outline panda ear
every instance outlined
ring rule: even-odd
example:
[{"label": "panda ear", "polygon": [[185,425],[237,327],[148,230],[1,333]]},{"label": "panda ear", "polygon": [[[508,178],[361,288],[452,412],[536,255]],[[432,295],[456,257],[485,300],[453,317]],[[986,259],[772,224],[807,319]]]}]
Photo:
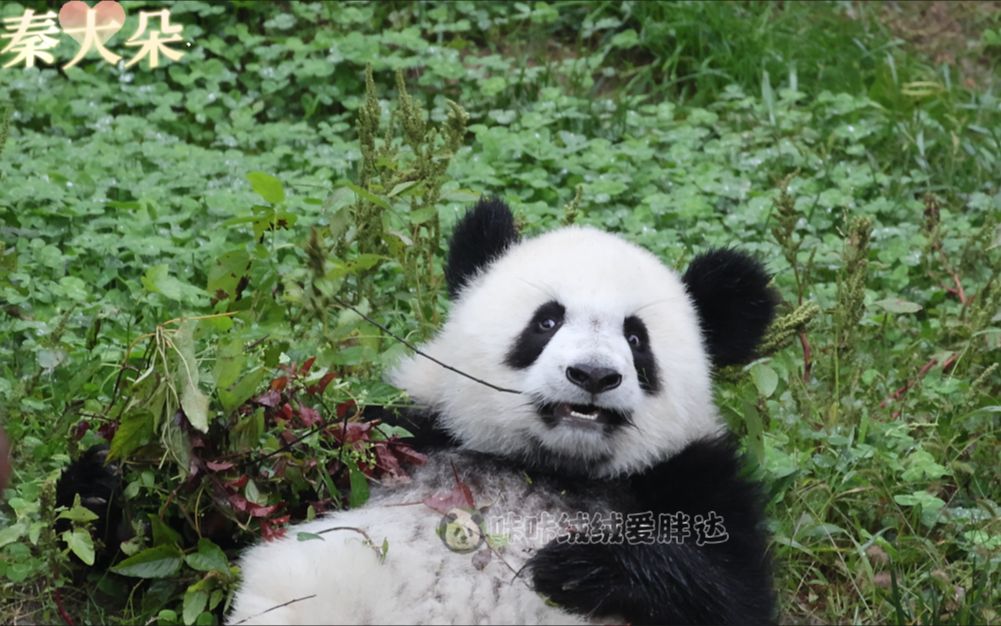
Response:
[{"label": "panda ear", "polygon": [[469,279],[490,262],[501,255],[507,248],[519,239],[513,216],[507,205],[498,198],[483,198],[458,222],[451,238],[445,269],[445,275],[449,296],[454,299]]},{"label": "panda ear", "polygon": [[686,270],[683,280],[698,312],[709,356],[716,367],[746,362],[753,357],[757,346],[774,316],[776,295],[768,286],[770,277],[761,263],[746,253],[731,249],[716,249],[697,255]]}]

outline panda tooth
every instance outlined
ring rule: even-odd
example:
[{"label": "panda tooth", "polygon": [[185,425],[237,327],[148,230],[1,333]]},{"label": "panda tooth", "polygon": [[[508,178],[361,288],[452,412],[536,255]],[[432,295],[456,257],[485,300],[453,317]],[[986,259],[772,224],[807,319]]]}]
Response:
[{"label": "panda tooth", "polygon": [[601,409],[592,405],[577,405],[569,403],[559,403],[553,409],[553,415],[560,418],[572,418],[584,421],[597,421],[601,414]]}]

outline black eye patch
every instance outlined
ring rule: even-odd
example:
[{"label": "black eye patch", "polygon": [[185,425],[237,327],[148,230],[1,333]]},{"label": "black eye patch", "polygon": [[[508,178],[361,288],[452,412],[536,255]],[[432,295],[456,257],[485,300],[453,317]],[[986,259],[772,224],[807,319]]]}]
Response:
[{"label": "black eye patch", "polygon": [[530,367],[537,359],[551,339],[562,326],[565,314],[565,307],[556,301],[550,301],[540,306],[535,312],[532,318],[517,338],[505,357],[505,363],[514,369],[522,369]]},{"label": "black eye patch", "polygon": [[649,336],[646,326],[638,316],[631,316],[624,319],[623,331],[632,352],[634,365],[639,381],[641,389],[648,394],[652,395],[658,392],[660,388],[660,381],[655,358],[649,344]]}]

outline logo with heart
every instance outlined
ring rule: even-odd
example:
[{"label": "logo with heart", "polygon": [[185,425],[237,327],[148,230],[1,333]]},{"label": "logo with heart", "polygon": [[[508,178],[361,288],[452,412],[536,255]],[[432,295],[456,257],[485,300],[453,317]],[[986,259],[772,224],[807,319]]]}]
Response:
[{"label": "logo with heart", "polygon": [[[102,45],[122,28],[125,22],[125,12],[119,2],[112,0],[103,0],[91,8],[84,2],[80,0],[72,0],[62,6],[58,15],[59,22],[64,32],[72,37],[78,44],[82,45],[87,36],[88,29],[93,29],[93,34]],[[93,20],[92,26],[88,23],[91,16]]]}]

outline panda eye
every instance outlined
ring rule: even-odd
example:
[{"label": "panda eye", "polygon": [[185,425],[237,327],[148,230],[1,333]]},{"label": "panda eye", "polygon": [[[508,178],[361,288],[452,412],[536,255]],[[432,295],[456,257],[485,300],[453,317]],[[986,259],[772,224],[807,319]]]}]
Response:
[{"label": "panda eye", "polygon": [[556,319],[550,318],[544,318],[538,322],[538,328],[543,331],[550,331],[554,329],[559,325]]},{"label": "panda eye", "polygon": [[638,349],[642,347],[642,341],[637,334],[631,334],[627,336],[627,341],[632,348]]}]

